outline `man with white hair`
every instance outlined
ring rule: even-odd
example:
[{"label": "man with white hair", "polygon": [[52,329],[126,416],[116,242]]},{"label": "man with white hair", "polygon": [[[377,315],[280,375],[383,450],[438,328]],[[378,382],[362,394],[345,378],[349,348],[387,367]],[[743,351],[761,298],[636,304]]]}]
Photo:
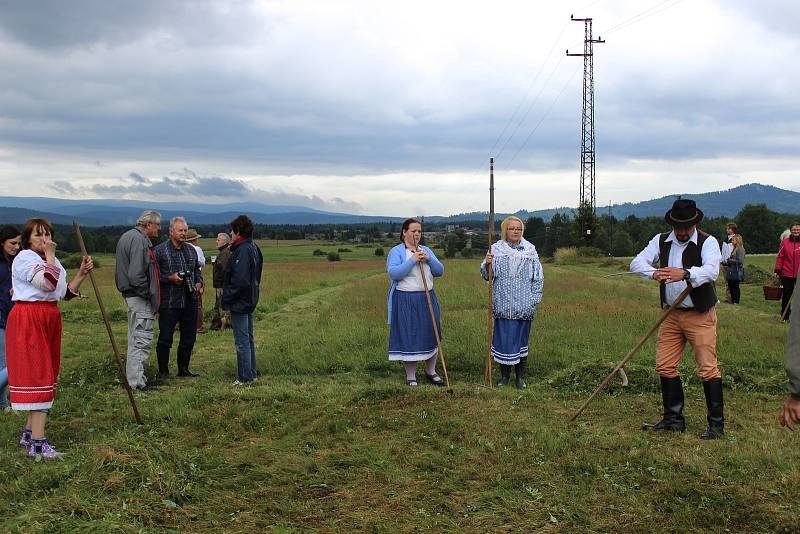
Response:
[{"label": "man with white hair", "polygon": [[161,222],[160,212],[147,210],[141,214],[136,222],[136,226],[123,234],[118,241],[116,251],[115,284],[126,300],[128,320],[128,337],[126,374],[129,385],[133,388],[144,390],[152,389],[152,385],[147,387],[144,365],[150,354],[154,332],[155,315],[159,307],[160,292],[158,272],[152,250],[152,239],[157,238]]}]

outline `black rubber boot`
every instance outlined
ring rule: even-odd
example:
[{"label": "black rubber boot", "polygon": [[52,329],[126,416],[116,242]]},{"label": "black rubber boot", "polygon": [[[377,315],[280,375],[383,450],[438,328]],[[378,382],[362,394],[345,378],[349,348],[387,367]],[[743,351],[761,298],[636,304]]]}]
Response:
[{"label": "black rubber boot", "polygon": [[521,358],[519,362],[515,367],[516,373],[516,385],[517,389],[526,389],[527,385],[524,380],[525,371],[526,363],[527,358]]},{"label": "black rubber boot", "polygon": [[500,364],[499,365],[501,373],[501,377],[497,384],[498,387],[502,387],[507,385],[509,383],[511,375],[511,367],[513,366]]},{"label": "black rubber boot", "polygon": [[702,382],[703,384],[707,408],[707,416],[708,428],[700,436],[703,440],[717,439],[722,437],[724,433],[724,408],[722,382],[722,378],[717,378]]},{"label": "black rubber boot", "polygon": [[170,376],[169,367],[169,349],[165,350],[167,351],[157,349],[157,358],[159,370],[159,376],[163,378]]},{"label": "black rubber boot", "polygon": [[684,394],[680,377],[669,378],[661,377],[660,379],[661,383],[662,399],[664,411],[662,419],[654,424],[643,424],[642,430],[665,431],[672,431],[685,432],[685,420],[682,414],[684,403]]}]

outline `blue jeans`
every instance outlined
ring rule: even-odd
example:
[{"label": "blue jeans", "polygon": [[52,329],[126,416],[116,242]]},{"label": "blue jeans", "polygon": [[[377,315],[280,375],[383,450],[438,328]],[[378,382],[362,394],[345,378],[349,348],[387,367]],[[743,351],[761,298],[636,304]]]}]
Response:
[{"label": "blue jeans", "polygon": [[4,408],[10,405],[8,401],[8,374],[6,360],[6,347],[5,343],[6,337],[6,332],[5,328],[0,328],[0,409]]},{"label": "blue jeans", "polygon": [[237,378],[239,382],[248,382],[254,380],[257,376],[255,344],[253,334],[253,314],[242,314],[231,312],[231,321],[233,333],[233,337],[237,355]]}]

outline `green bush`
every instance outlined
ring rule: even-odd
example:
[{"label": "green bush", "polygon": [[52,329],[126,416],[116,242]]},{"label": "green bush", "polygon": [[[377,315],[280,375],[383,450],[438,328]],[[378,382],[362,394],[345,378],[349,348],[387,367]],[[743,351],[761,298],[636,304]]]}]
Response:
[{"label": "green bush", "polygon": [[336,252],[328,252],[327,257],[328,261],[334,262],[336,261],[340,261],[341,259],[340,255]]},{"label": "green bush", "polygon": [[[66,269],[77,269],[80,267],[82,260],[82,254],[78,253],[74,253],[58,259],[62,265]],[[94,269],[101,268],[101,263],[97,258],[93,258]]]},{"label": "green bush", "polygon": [[473,257],[475,251],[471,248],[466,248],[461,251],[461,256],[468,259]]},{"label": "green bush", "polygon": [[338,252],[343,253],[348,252],[352,252],[352,250],[348,248],[338,248]]},{"label": "green bush", "polygon": [[320,249],[315,249],[312,254],[314,255],[312,256],[325,256],[326,254],[327,253],[323,251]]},{"label": "green bush", "polygon": [[383,248],[381,247],[377,247],[374,252],[374,255],[377,256],[381,257],[384,256],[385,253]]},{"label": "green bush", "polygon": [[588,246],[586,247],[581,247],[577,248],[577,253],[579,257],[587,258],[591,258],[606,257],[607,255],[605,252],[596,247]]}]

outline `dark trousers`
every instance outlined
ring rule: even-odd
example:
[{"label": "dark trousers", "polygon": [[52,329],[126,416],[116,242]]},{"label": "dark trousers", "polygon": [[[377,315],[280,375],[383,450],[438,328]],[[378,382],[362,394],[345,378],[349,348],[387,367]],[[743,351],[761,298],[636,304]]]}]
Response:
[{"label": "dark trousers", "polygon": [[730,301],[734,304],[740,304],[740,281],[732,281],[728,280],[727,284],[731,298]]},{"label": "dark trousers", "polygon": [[197,317],[197,305],[193,304],[185,308],[160,308],[159,313],[159,333],[156,348],[159,369],[159,373],[169,373],[169,355],[173,342],[173,338],[176,325],[180,323],[180,338],[177,351],[177,359],[178,371],[188,369],[193,348],[196,339]]},{"label": "dark trousers", "polygon": [[781,313],[783,314],[785,310],[785,315],[784,317],[787,321],[789,318],[791,313],[791,309],[790,305],[791,299],[797,278],[781,277],[783,287]]}]

